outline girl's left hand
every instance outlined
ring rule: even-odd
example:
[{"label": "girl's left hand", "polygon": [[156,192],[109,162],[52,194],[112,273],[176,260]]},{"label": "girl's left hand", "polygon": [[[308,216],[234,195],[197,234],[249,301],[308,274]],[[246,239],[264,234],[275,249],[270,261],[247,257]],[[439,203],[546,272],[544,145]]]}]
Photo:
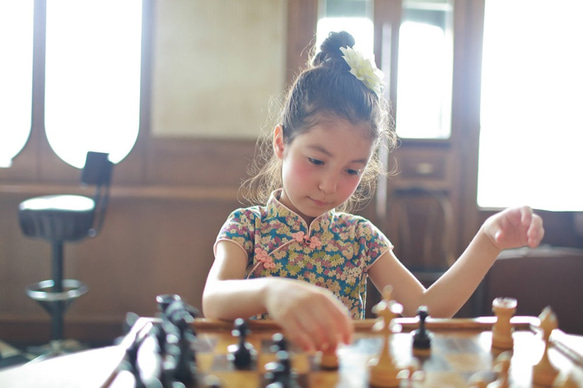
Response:
[{"label": "girl's left hand", "polygon": [[527,246],[534,248],[538,246],[544,235],[543,223],[541,217],[534,213],[530,207],[524,206],[523,207],[509,208],[488,218],[482,227],[483,232],[487,235],[495,246],[500,250]]}]

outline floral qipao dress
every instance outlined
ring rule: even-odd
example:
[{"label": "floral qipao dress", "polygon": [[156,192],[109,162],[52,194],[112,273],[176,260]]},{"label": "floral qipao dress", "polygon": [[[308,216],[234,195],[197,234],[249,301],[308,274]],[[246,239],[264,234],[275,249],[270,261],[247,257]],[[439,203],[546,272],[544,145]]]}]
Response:
[{"label": "floral qipao dress", "polygon": [[246,278],[254,278],[275,276],[303,280],[314,285],[328,289],[336,295],[350,311],[353,319],[364,319],[366,295],[366,281],[368,268],[384,253],[393,247],[387,237],[366,218],[332,210],[318,217],[309,225],[297,214],[279,202],[278,198],[281,191],[277,189],[271,196],[266,206],[257,206],[237,209],[230,214],[219,233],[217,241],[230,240],[246,252],[248,258]]}]

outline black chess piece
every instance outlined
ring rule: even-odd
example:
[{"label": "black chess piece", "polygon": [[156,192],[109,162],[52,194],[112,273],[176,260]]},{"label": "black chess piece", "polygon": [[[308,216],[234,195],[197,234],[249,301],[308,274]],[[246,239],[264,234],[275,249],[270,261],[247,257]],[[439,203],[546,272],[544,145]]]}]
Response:
[{"label": "black chess piece", "polygon": [[420,351],[429,351],[431,348],[431,343],[432,337],[430,332],[426,328],[426,318],[429,316],[427,306],[420,306],[416,314],[419,316],[419,327],[413,333],[413,349]]},{"label": "black chess piece", "polygon": [[138,355],[139,350],[142,345],[147,339],[151,333],[151,332],[145,334],[140,336],[136,336],[132,343],[126,348],[124,358],[120,365],[120,370],[126,370],[130,372],[133,376],[134,380],[134,388],[146,388],[147,384],[142,377],[142,369],[139,362]]},{"label": "black chess piece", "polygon": [[276,360],[265,365],[266,372],[264,376],[268,388],[299,388],[299,385],[297,381],[297,373],[292,369],[291,364],[290,355],[288,351],[282,350],[276,351]]},{"label": "black chess piece", "polygon": [[273,346],[272,344],[271,349],[273,352],[282,351],[288,351],[289,346],[287,340],[282,333],[275,333],[272,337]]},{"label": "black chess piece", "polygon": [[229,358],[237,369],[248,369],[252,367],[254,363],[256,352],[252,345],[246,341],[249,330],[246,321],[241,318],[237,318],[234,323],[235,327],[232,331],[233,336],[238,336],[238,342],[236,346],[231,346],[229,350],[230,350]]},{"label": "black chess piece", "polygon": [[181,299],[180,295],[174,294],[162,294],[156,296],[156,301],[159,314],[164,315],[166,312],[166,310],[170,304],[176,301],[180,301]]},{"label": "black chess piece", "polygon": [[[162,314],[162,321],[157,336],[160,349],[164,349],[165,355],[167,360],[172,360],[172,362],[166,362],[163,373],[163,380],[167,382],[171,380],[180,382],[186,384],[193,384],[197,379],[196,355],[193,346],[196,341],[196,333],[193,328],[192,324],[195,318],[198,314],[198,310],[182,301],[179,297],[175,297],[160,303]],[[163,335],[164,339],[160,340]]]},{"label": "black chess piece", "polygon": [[124,362],[122,364],[121,369],[125,369],[130,371],[134,377],[135,385],[136,388],[140,388],[144,387],[144,383],[142,380],[141,376],[137,362],[137,357],[138,351],[143,339],[135,340],[126,350]]}]

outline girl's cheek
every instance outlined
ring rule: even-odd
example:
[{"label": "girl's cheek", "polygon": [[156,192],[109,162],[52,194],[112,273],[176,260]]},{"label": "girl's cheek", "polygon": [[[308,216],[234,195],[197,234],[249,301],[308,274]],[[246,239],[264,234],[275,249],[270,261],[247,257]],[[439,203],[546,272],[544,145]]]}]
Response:
[{"label": "girl's cheek", "polygon": [[297,177],[301,178],[305,177],[309,175],[313,168],[314,167],[306,162],[296,161],[294,161],[293,165],[292,163],[293,172]]},{"label": "girl's cheek", "polygon": [[360,177],[351,177],[343,186],[343,193],[347,198],[351,196],[356,190],[357,189],[360,182]]}]

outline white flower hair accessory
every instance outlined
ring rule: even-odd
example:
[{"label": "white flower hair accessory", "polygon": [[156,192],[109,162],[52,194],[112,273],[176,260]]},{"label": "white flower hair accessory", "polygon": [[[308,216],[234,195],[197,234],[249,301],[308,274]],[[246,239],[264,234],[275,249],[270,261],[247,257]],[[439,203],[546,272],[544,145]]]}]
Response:
[{"label": "white flower hair accessory", "polygon": [[343,54],[343,58],[350,67],[350,73],[354,75],[358,79],[367,87],[378,95],[381,95],[382,91],[382,82],[384,75],[382,71],[377,68],[372,58],[367,58],[360,52],[348,47],[340,47],[340,50]]}]

